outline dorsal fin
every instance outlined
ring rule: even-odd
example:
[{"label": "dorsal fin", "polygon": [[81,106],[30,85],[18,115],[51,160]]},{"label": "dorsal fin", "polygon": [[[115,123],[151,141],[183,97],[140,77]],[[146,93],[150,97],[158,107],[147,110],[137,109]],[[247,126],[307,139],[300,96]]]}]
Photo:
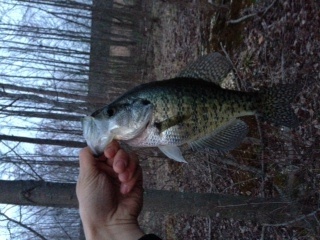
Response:
[{"label": "dorsal fin", "polygon": [[212,82],[220,86],[224,79],[232,69],[232,65],[226,57],[217,52],[214,52],[207,55],[202,56],[194,62],[188,65],[184,70],[179,73],[177,77],[195,78],[202,79],[206,81]]}]

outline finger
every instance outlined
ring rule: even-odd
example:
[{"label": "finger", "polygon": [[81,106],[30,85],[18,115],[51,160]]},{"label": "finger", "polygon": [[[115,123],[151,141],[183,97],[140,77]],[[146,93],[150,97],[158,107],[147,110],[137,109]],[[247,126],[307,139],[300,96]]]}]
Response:
[{"label": "finger", "polygon": [[94,158],[93,154],[89,148],[90,147],[86,147],[82,149],[81,150],[79,154],[80,176],[86,173],[89,173],[95,170],[96,168],[96,162]]},{"label": "finger", "polygon": [[113,162],[113,168],[115,172],[120,174],[126,171],[134,172],[135,169],[138,164],[138,159],[136,155],[134,154],[130,154],[126,152],[122,149],[120,149],[115,156]]},{"label": "finger", "polygon": [[96,162],[94,158],[93,154],[89,148],[87,147],[82,149],[81,150],[79,154],[79,163],[80,167],[78,180],[76,186],[76,192],[77,196],[80,196],[83,189],[83,187],[88,181],[89,178],[90,180],[90,176],[94,175],[97,170],[96,167]]},{"label": "finger", "polygon": [[134,175],[138,165],[138,159],[136,155],[135,154],[131,154],[130,156],[129,154],[129,160],[127,164],[128,164],[124,171],[119,173],[119,181],[124,183],[130,181],[133,176]]},{"label": "finger", "polygon": [[141,189],[142,187],[142,170],[140,166],[138,166],[134,174],[130,180],[131,181],[129,181],[125,183],[121,183],[120,190],[121,193],[123,194],[127,194],[131,192],[133,188],[140,185]]},{"label": "finger", "polygon": [[110,177],[114,179],[118,179],[118,174],[115,172],[114,172],[113,168],[109,166],[104,162],[99,162],[98,161],[97,166],[101,172],[103,172],[109,176],[107,177]]},{"label": "finger", "polygon": [[119,149],[120,149],[120,146],[118,142],[114,140],[112,142],[107,145],[104,151],[104,153],[105,157],[110,158],[114,158],[114,157]]},{"label": "finger", "polygon": [[107,159],[107,164],[112,167],[113,165],[113,161],[115,156],[118,151],[119,151],[120,147],[119,143],[117,141],[113,140],[110,144],[108,144],[104,151],[104,155]]},{"label": "finger", "polygon": [[113,162],[113,168],[115,172],[119,173],[119,174],[124,172],[129,164],[130,160],[130,158],[129,154],[122,149],[119,149],[119,150],[114,157]]}]

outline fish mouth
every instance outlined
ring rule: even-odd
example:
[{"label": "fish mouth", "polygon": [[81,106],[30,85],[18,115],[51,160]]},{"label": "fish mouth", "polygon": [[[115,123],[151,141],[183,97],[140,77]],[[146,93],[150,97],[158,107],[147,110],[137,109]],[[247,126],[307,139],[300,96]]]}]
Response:
[{"label": "fish mouth", "polygon": [[105,147],[112,141],[114,136],[112,135],[110,131],[105,131],[101,129],[100,129],[95,120],[92,116],[87,116],[82,119],[82,121],[83,135],[85,139],[87,144],[93,153],[97,156],[101,155],[104,151]]}]

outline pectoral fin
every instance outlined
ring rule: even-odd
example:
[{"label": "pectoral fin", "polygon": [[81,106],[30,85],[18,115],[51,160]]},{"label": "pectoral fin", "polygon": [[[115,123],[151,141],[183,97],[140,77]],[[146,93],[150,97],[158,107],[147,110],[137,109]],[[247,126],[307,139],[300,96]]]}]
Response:
[{"label": "pectoral fin", "polygon": [[232,121],[225,125],[217,129],[213,132],[200,139],[193,142],[189,143],[192,149],[197,150],[206,149],[211,149],[221,151],[229,151],[234,149],[239,146],[242,141],[246,136],[248,132],[248,127],[246,123],[242,121],[237,119]]},{"label": "pectoral fin", "polygon": [[155,122],[155,126],[158,130],[160,134],[161,133],[166,130],[174,126],[178,125],[182,123],[190,118],[190,115],[184,115],[182,116],[175,116],[167,119],[161,122]]},{"label": "pectoral fin", "polygon": [[164,146],[159,146],[159,148],[167,157],[176,161],[181,162],[187,163],[182,154],[178,146],[171,145],[168,145]]}]

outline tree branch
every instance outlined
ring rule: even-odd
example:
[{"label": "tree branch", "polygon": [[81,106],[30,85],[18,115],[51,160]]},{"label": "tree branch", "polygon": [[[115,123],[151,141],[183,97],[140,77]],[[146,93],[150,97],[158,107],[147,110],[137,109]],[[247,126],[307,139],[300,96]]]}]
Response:
[{"label": "tree branch", "polygon": [[302,215],[292,220],[285,222],[274,224],[261,224],[265,227],[269,226],[276,227],[287,226],[305,219],[312,216],[316,216],[317,213],[320,212],[320,208],[308,214]]},{"label": "tree branch", "polygon": [[36,236],[40,238],[40,239],[47,240],[47,238],[46,238],[39,233],[37,231],[30,227],[25,224],[24,224],[21,222],[9,217],[5,214],[1,212],[0,211],[0,216],[2,216],[9,221],[14,223],[20,226],[21,227],[26,229],[31,232]]},{"label": "tree branch", "polygon": [[[239,18],[237,19],[233,19],[226,22],[229,24],[237,24],[242,22],[259,14],[261,12],[257,12],[255,13],[249,14]],[[263,11],[262,16],[263,16],[268,12],[275,3],[278,0],[275,0]]]},{"label": "tree branch", "polygon": [[14,136],[4,135],[0,135],[0,141],[4,141],[3,140],[7,141],[22,142],[38,144],[45,144],[59,146],[69,147],[78,148],[82,148],[86,146],[85,142],[67,140],[51,139],[32,138],[26,137]]}]

